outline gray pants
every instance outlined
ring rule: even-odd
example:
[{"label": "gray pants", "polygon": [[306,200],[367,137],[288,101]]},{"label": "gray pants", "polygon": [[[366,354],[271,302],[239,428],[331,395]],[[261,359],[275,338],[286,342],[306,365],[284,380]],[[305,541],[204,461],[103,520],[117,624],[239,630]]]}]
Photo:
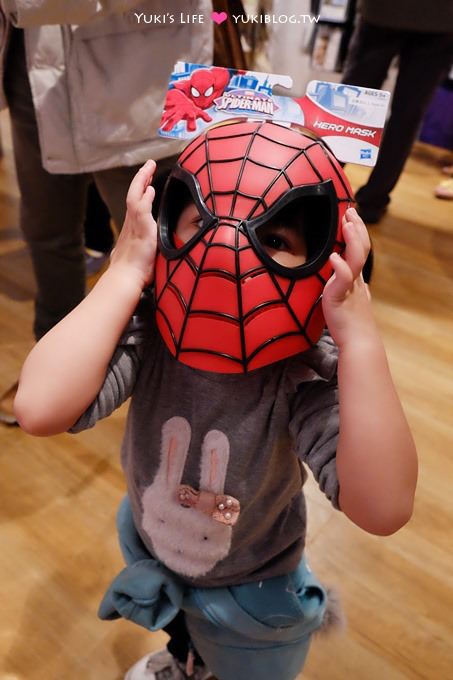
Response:
[{"label": "gray pants", "polygon": [[[140,166],[119,167],[88,174],[51,174],[44,169],[42,164],[36,119],[26,66],[22,31],[15,29],[13,33],[5,68],[5,91],[10,112],[16,169],[21,198],[20,205],[20,224],[23,235],[30,249],[37,286],[34,328],[35,337],[39,339],[54,325],[73,309],[84,298],[86,278],[83,228],[86,206],[88,184],[93,179],[117,226],[121,228],[125,214],[125,200],[130,182]],[[161,163],[161,173],[174,162],[173,158]]]},{"label": "gray pants", "polygon": [[399,57],[398,75],[392,100],[391,115],[386,126],[377,162],[366,185],[357,192],[356,198],[360,205],[372,208],[384,208],[390,200],[389,195],[399,178],[417,135],[424,114],[434,94],[436,88],[453,62],[453,33],[426,33],[379,27],[360,20],[352,37],[342,82],[349,84],[380,89],[385,79],[391,62],[395,55]]}]

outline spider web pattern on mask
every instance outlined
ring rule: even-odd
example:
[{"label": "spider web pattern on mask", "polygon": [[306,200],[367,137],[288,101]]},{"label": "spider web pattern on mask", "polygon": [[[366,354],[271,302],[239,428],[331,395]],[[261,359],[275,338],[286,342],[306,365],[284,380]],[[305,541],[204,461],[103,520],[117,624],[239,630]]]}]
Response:
[{"label": "spider web pattern on mask", "polygon": [[[270,346],[279,344],[282,355],[288,356],[313,346],[310,327],[315,312],[320,304],[320,294],[331,272],[324,267],[310,278],[317,281],[319,294],[301,320],[294,308],[294,296],[301,295],[308,279],[286,279],[270,270],[260,261],[245,232],[244,222],[265,212],[283,194],[301,183],[295,181],[292,165],[299,162],[298,174],[306,166],[305,174],[315,184],[330,179],[334,181],[339,203],[351,204],[352,197],[336,166],[322,145],[302,135],[294,136],[294,131],[288,136],[301,141],[299,145],[271,138],[265,133],[270,132],[275,136],[275,125],[268,123],[230,125],[213,129],[186,149],[180,159],[180,164],[197,178],[204,204],[219,220],[179,261],[166,261],[166,280],[157,297],[157,308],[170,334],[176,357],[184,361],[184,356],[200,353],[221,357],[236,365],[235,372],[247,371],[257,363],[255,359]],[[228,334],[229,324],[235,329],[236,341],[230,344],[227,337],[224,343],[217,338],[205,338],[193,343],[189,338],[192,318],[207,319],[223,321],[223,324],[205,323],[206,329],[217,326]],[[211,305],[200,305],[199,298],[209,299],[209,295],[200,293],[200,287],[216,286],[217,276],[229,281],[235,286],[235,302],[225,304],[224,296],[218,295]],[[255,331],[262,313],[280,317],[280,328],[266,337]],[[231,255],[218,258],[229,265],[220,267],[209,267],[209,255],[212,248],[229,250]],[[279,167],[265,158],[274,145],[277,151],[284,147],[287,158]],[[255,169],[265,168],[264,178],[273,175],[260,191],[256,192],[256,177],[250,176]],[[230,184],[215,171],[222,164],[235,164]],[[220,230],[235,229],[234,243],[227,243],[216,240]],[[313,148],[319,154],[329,170],[327,175],[319,170],[311,156]],[[185,267],[184,277],[191,279],[188,295],[178,281],[178,271]],[[171,318],[171,304],[176,302],[180,307],[182,322],[175,323]],[[265,286],[270,293],[269,299],[260,299],[259,286]],[[226,149],[227,158],[220,158],[219,144]],[[255,145],[265,139],[260,153],[255,153]],[[257,298],[256,304],[244,304],[245,298]],[[341,252],[344,244],[336,240],[336,250]],[[238,156],[234,150],[240,145],[245,152]],[[232,128],[238,126],[250,128],[232,132]],[[281,128],[283,138],[288,132],[286,128]],[[278,192],[271,193],[279,181]]]}]

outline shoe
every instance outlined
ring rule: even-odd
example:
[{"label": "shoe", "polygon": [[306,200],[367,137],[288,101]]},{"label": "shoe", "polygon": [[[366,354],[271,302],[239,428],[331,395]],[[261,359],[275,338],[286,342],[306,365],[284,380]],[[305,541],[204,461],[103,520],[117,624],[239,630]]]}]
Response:
[{"label": "shoe", "polygon": [[371,282],[372,274],[374,266],[374,256],[373,249],[371,246],[371,249],[364,264],[362,271],[362,275],[365,283],[369,284]]},{"label": "shoe", "polygon": [[390,201],[390,197],[384,193],[382,196],[377,196],[371,192],[371,200],[370,197],[370,191],[368,185],[365,185],[360,187],[355,194],[356,210],[366,225],[378,223],[383,217],[387,211]]},{"label": "shoe", "polygon": [[437,198],[448,199],[453,199],[453,179],[449,179],[441,182],[436,186],[434,190],[434,194]]},{"label": "shoe", "polygon": [[366,225],[373,224],[377,224],[384,216],[387,211],[387,206],[372,207],[357,203],[356,205],[356,209],[359,215],[365,224]]},{"label": "shoe", "polygon": [[124,680],[183,680],[187,677],[175,658],[165,649],[154,653],[146,655],[131,667],[127,673]]},{"label": "shoe", "polygon": [[146,655],[131,667],[125,676],[124,680],[215,680],[214,677],[205,666],[194,665],[192,674],[187,674],[184,665],[176,660],[166,649]]},{"label": "shoe", "polygon": [[87,276],[92,276],[98,273],[102,268],[109,258],[110,254],[88,248],[86,246],[85,250],[85,254],[86,272]]},{"label": "shoe", "polygon": [[15,417],[13,407],[14,401],[18,388],[18,381],[17,381],[1,395],[0,400],[0,422],[7,425],[12,426],[17,426],[18,423]]}]

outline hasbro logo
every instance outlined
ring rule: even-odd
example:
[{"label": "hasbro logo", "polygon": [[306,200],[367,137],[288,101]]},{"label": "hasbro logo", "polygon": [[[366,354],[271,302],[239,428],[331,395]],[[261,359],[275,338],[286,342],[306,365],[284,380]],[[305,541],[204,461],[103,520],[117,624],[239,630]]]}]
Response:
[{"label": "hasbro logo", "polygon": [[372,157],[372,150],[369,148],[365,148],[367,149],[361,149],[360,152],[360,159],[371,159]]}]

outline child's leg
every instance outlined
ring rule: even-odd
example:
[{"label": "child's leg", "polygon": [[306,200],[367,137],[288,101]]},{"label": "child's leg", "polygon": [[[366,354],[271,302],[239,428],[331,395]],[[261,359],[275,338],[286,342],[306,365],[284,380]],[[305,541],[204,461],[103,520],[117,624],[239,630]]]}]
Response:
[{"label": "child's leg", "polygon": [[[212,677],[192,643],[186,626],[185,615],[181,609],[184,587],[177,577],[169,571],[149,554],[135,527],[129,501],[127,496],[120,505],[117,516],[117,524],[121,550],[128,566],[116,577],[105,595],[100,607],[99,614],[102,619],[115,619],[122,616],[150,630],[163,629],[170,637],[166,649],[146,655],[130,668],[125,676],[126,680],[184,680],[188,677],[198,680],[207,680]],[[186,669],[194,672],[186,674]]]},{"label": "child's leg", "polygon": [[180,611],[177,615],[168,625],[164,627],[165,632],[171,637],[167,645],[167,650],[180,662],[186,665],[190,652],[192,652],[194,665],[203,665],[203,661],[192,643],[186,625],[184,612]]},{"label": "child's leg", "polygon": [[162,629],[170,636],[166,649],[151,653],[142,658],[131,667],[125,676],[125,680],[215,680],[192,644],[186,625],[184,613],[180,611],[174,619]]}]

